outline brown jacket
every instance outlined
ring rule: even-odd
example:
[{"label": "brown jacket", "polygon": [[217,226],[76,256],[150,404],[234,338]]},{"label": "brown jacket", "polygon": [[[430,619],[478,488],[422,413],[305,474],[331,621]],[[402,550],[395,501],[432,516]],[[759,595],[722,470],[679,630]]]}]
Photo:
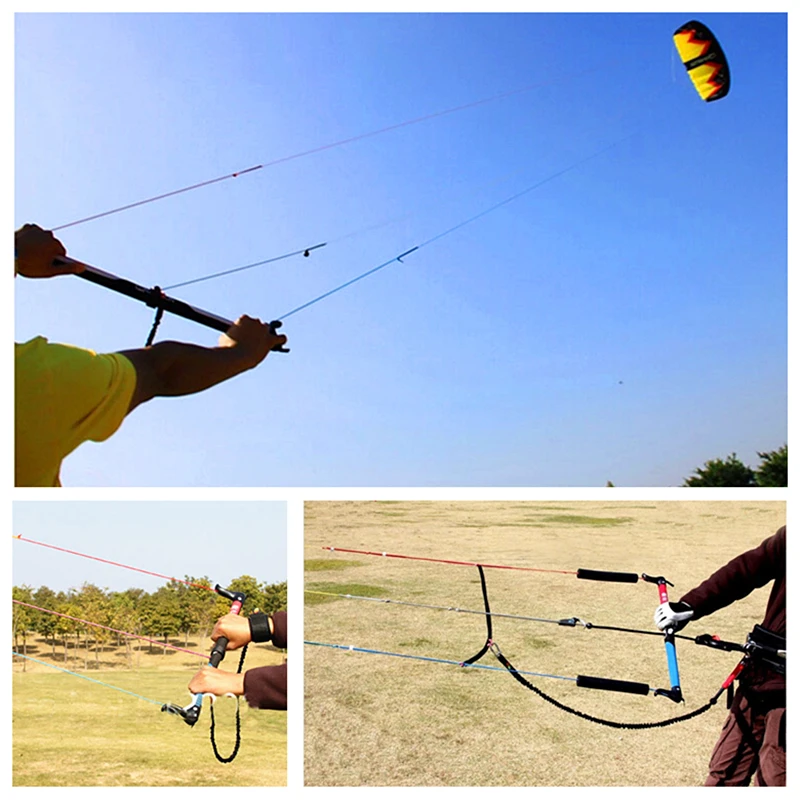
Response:
[{"label": "brown jacket", "polygon": [[[244,691],[247,702],[251,706],[263,709],[286,710],[287,706],[287,664],[254,668],[246,671],[244,679]],[[277,612],[272,615],[273,626],[272,645],[283,650],[287,645],[287,612]]]},{"label": "brown jacket", "polygon": [[[695,610],[693,620],[700,619],[747,596],[754,590],[774,580],[762,625],[771,632],[783,636],[786,632],[786,589],[785,584],[786,562],[786,526],[782,526],[773,536],[765,540],[757,547],[740,555],[718,570],[697,587],[680,598]],[[766,667],[753,662],[742,674],[743,682],[756,691],[785,690],[785,677]]]}]

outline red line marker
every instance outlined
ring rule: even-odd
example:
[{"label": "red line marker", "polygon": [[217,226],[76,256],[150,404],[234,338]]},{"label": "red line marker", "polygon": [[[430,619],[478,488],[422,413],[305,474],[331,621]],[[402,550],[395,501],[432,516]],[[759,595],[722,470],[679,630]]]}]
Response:
[{"label": "red line marker", "polygon": [[468,566],[481,566],[485,568],[514,570],[564,574],[571,575],[577,575],[576,571],[504,565],[491,564],[476,562],[404,555],[400,554],[333,547],[323,547],[323,549],[333,552],[341,552],[401,559]]}]

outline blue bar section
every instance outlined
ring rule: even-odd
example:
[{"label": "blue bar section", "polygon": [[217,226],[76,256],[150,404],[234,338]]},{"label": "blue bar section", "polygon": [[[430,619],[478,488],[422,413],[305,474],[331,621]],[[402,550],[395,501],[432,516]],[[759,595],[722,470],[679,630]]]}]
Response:
[{"label": "blue bar section", "polygon": [[670,680],[670,684],[672,688],[680,688],[680,682],[675,644],[672,640],[666,638],[665,643],[668,665]]}]

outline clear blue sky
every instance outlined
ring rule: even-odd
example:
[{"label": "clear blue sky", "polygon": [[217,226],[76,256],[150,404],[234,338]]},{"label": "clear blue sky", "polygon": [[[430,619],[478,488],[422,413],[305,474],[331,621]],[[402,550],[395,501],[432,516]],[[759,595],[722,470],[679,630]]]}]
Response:
[{"label": "clear blue sky", "polygon": [[[261,368],[196,397],[154,401],[134,412],[111,441],[83,446],[64,463],[62,483],[73,486],[529,486],[677,485],[705,460],[734,452],[755,466],[757,453],[784,445],[787,435],[787,32],[786,14],[703,14],[726,50],[732,73],[731,95],[713,105],[700,102],[673,50],[672,31],[696,14],[348,15],[314,14],[21,14],[16,17],[16,225],[32,221],[51,228],[110,208],[476,100],[532,86],[530,91],[260,170],[240,178],[65,230],[60,235],[72,256],[148,286],[171,284],[326,242],[316,253],[173,291],[176,296],[230,318],[246,313],[270,320],[569,167],[566,173],[285,322],[291,355],[272,354]],[[38,335],[103,351],[140,346],[149,332],[151,310],[73,277],[41,282],[16,280],[16,339]],[[216,333],[168,316],[159,337],[214,344]]]},{"label": "clear blue sky", "polygon": [[[207,578],[226,587],[235,578],[248,574],[263,582],[278,583],[287,580],[287,535],[286,504],[282,502],[234,501],[219,502],[155,501],[71,501],[58,503],[36,502],[15,502],[13,509],[13,534],[89,555],[182,579],[187,575]],[[138,586],[150,592],[165,584],[165,580],[20,541],[14,541],[12,551],[13,581],[15,585],[47,586],[56,591],[65,591],[89,583],[116,591]]]}]

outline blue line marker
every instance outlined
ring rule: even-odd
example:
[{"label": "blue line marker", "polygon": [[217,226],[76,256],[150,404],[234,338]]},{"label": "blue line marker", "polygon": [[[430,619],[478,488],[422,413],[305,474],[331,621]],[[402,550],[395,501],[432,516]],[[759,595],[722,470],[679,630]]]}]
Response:
[{"label": "blue line marker", "polygon": [[[498,667],[476,663],[468,664],[452,660],[398,653],[345,645],[308,641],[303,641],[306,645],[326,647],[334,649],[370,654],[375,654],[428,662],[452,665],[461,667],[503,672],[509,671],[504,667]],[[578,678],[551,674],[517,670],[510,670],[521,675],[529,675],[539,677],[557,679],[572,682],[576,682]]]}]

